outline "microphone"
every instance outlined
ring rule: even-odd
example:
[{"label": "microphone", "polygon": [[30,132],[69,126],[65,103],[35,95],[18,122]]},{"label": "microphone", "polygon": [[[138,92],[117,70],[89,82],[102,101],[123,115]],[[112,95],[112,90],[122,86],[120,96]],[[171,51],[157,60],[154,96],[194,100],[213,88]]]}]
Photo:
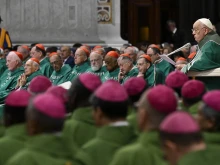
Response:
[{"label": "microphone", "polygon": [[192,46],[190,45],[192,44],[188,43],[179,48],[168,54],[166,55],[169,56],[175,53],[180,51],[184,48],[190,48]]}]

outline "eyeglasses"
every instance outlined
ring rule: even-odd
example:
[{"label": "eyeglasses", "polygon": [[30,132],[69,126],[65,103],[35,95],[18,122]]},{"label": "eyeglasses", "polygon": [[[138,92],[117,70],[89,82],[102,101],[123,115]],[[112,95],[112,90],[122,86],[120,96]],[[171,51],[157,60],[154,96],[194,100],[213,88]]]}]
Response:
[{"label": "eyeglasses", "polygon": [[199,29],[195,28],[197,29],[192,29],[191,28],[192,32],[196,32],[196,33],[206,27],[203,27]]}]

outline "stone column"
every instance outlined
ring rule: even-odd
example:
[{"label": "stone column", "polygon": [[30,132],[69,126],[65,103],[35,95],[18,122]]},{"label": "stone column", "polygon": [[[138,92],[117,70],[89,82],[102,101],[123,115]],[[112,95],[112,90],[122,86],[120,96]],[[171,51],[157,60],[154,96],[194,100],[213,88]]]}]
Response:
[{"label": "stone column", "polygon": [[120,29],[120,23],[121,25],[120,16],[120,0],[97,0],[98,4],[98,33],[101,40],[105,41],[106,45],[119,48],[120,47],[124,44],[127,43],[129,43],[121,38]]},{"label": "stone column", "polygon": [[10,33],[11,39],[14,44],[28,44],[37,42],[38,43],[42,43],[47,46],[52,45],[73,45],[73,43],[78,42],[90,45],[104,44],[104,42],[100,40],[98,35],[97,14],[97,0],[18,0],[1,0],[0,11],[3,21],[1,26],[7,29]]}]

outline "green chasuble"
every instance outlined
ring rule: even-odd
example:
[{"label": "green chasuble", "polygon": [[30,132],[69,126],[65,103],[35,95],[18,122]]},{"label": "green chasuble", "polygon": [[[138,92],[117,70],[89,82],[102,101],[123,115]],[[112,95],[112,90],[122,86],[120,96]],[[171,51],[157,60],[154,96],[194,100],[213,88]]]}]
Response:
[{"label": "green chasuble", "polygon": [[143,132],[145,133],[141,133],[139,138],[138,142],[124,147],[122,148],[117,152],[116,153],[110,165],[163,165],[167,163],[163,160],[163,155],[162,151],[160,147],[159,135],[158,132]]},{"label": "green chasuble", "polygon": [[74,111],[70,119],[66,120],[65,125],[63,130],[65,138],[67,138],[67,141],[73,142],[77,147],[81,147],[84,144],[90,140],[94,137],[96,133],[96,129],[95,122],[92,116],[92,107],[84,107],[74,110]]},{"label": "green chasuble", "polygon": [[152,87],[159,84],[164,84],[165,78],[164,73],[159,69],[153,65],[151,65],[146,72],[144,76],[144,78],[147,82],[149,87]]},{"label": "green chasuble", "polygon": [[111,79],[118,81],[118,76],[120,69],[118,68],[116,69],[115,70],[110,72],[108,71],[103,75],[101,79],[102,81],[103,82],[104,82]]},{"label": "green chasuble", "polygon": [[137,111],[133,108],[130,106],[129,108],[129,112],[130,112],[127,116],[127,120],[132,127],[135,133],[138,135],[139,133],[138,123],[137,118]]},{"label": "green chasuble", "polygon": [[27,89],[30,84],[31,80],[37,76],[42,75],[41,70],[39,70],[33,73],[29,76],[28,75],[26,83],[22,88],[23,89],[27,90]]},{"label": "green chasuble", "polygon": [[75,65],[72,70],[67,79],[69,81],[71,81],[79,75],[85,72],[86,72],[86,71],[90,66],[88,62],[89,61],[84,62],[83,64],[79,65]]},{"label": "green chasuble", "polygon": [[173,66],[168,62],[162,59],[156,64],[156,67],[162,71],[164,73],[165,77],[171,72],[175,70],[174,66]]},{"label": "green chasuble", "polygon": [[60,70],[61,71],[55,71],[55,69],[50,77],[50,79],[53,84],[54,85],[58,85],[63,83],[67,81],[67,77],[68,77],[70,73],[72,68],[71,69],[70,65],[66,64],[62,66]]},{"label": "green chasuble", "polygon": [[[214,32],[210,32],[205,36],[203,40],[198,43],[198,50],[193,60],[184,67],[181,71],[185,73],[186,73],[189,71],[203,71],[218,68],[220,67],[220,55],[219,57],[220,51],[220,37]],[[216,89],[220,89],[220,81],[219,77],[196,77],[196,79],[203,81],[206,85],[206,86],[209,90]]]},{"label": "green chasuble", "polygon": [[177,164],[178,165],[219,165],[220,163],[220,158],[219,154],[220,150],[218,148],[212,147],[207,147],[207,149],[198,151],[190,152],[185,155],[181,158]]},{"label": "green chasuble", "polygon": [[30,58],[31,58],[30,56],[28,57],[23,61],[22,60],[23,67],[26,63]]},{"label": "green chasuble", "polygon": [[[5,127],[3,126],[3,124],[0,124],[0,139],[2,137],[5,135]],[[0,119],[0,121],[3,119]],[[1,123],[1,122],[0,122]]]},{"label": "green chasuble", "polygon": [[[3,80],[4,82],[5,77],[7,77],[7,76],[10,71],[7,69],[0,75],[0,84],[1,84]],[[23,67],[23,69],[24,69],[24,68]]]},{"label": "green chasuble", "polygon": [[120,80],[121,85],[122,84],[124,84],[126,80],[127,80],[132,77],[136,77],[137,76],[139,72],[138,68],[134,66],[126,75],[125,74],[122,80]]},{"label": "green chasuble", "polygon": [[25,143],[27,139],[27,135],[26,128],[25,124],[18,124],[11,126],[7,128],[6,127],[5,134],[0,140],[0,149],[1,147],[0,154],[0,163],[1,165],[6,164],[7,160],[13,156],[17,152],[25,147]]},{"label": "green chasuble", "polygon": [[[85,144],[79,152],[77,153],[76,158],[78,160],[83,164],[86,165],[104,165],[104,164],[108,165],[111,161],[116,151],[122,147],[132,142],[136,139],[136,136],[133,131],[133,128],[128,125],[124,125],[120,126],[120,125],[113,126],[109,125],[110,126],[104,126],[98,129],[96,137]],[[127,124],[129,123],[124,122]]]},{"label": "green chasuble", "polygon": [[50,78],[51,74],[52,74],[53,70],[52,66],[51,66],[48,58],[46,56],[44,59],[43,58],[41,62],[40,60],[40,69],[43,75],[49,78]]},{"label": "green chasuble", "polygon": [[38,135],[31,137],[29,137],[29,141],[28,139],[26,146],[23,150],[21,150],[16,154],[8,161],[7,165],[72,165],[73,158],[74,154],[67,146],[67,144],[63,138],[59,133],[55,133],[57,134],[44,134]]},{"label": "green chasuble", "polygon": [[196,116],[198,113],[198,108],[200,104],[200,102],[198,102],[194,104],[188,107],[187,107],[183,105],[182,108],[183,106],[182,110],[184,110],[188,112],[193,116]]},{"label": "green chasuble", "polygon": [[89,70],[88,68],[86,72],[94,74],[100,77],[101,80],[102,78],[107,71],[106,68],[106,66],[102,66],[99,70],[95,71],[92,70],[90,66]]},{"label": "green chasuble", "polygon": [[205,141],[208,146],[218,147],[220,150],[220,132],[204,132],[203,134]]},{"label": "green chasuble", "polygon": [[1,58],[0,61],[0,78],[4,72],[7,68],[6,63],[6,59],[5,58]]},{"label": "green chasuble", "polygon": [[8,71],[7,69],[1,78],[0,89],[0,104],[3,104],[6,97],[13,89],[14,91],[15,85],[16,87],[18,77],[24,72],[24,68],[22,67],[20,67],[13,71]]}]

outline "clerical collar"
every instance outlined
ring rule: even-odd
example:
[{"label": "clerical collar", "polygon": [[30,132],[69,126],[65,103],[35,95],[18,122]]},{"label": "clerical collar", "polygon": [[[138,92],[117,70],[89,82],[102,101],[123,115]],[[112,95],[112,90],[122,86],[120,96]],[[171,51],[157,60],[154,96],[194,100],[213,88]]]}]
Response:
[{"label": "clerical collar", "polygon": [[69,55],[67,58],[63,60],[63,64],[64,63],[71,57]]},{"label": "clerical collar", "polygon": [[119,121],[111,123],[110,122],[109,126],[119,127],[120,126],[128,126],[130,124],[126,121]]},{"label": "clerical collar", "polygon": [[177,30],[177,29],[176,27],[173,31],[173,34],[175,34]]},{"label": "clerical collar", "polygon": [[157,63],[159,63],[163,61],[163,60],[164,59],[160,58]]}]

